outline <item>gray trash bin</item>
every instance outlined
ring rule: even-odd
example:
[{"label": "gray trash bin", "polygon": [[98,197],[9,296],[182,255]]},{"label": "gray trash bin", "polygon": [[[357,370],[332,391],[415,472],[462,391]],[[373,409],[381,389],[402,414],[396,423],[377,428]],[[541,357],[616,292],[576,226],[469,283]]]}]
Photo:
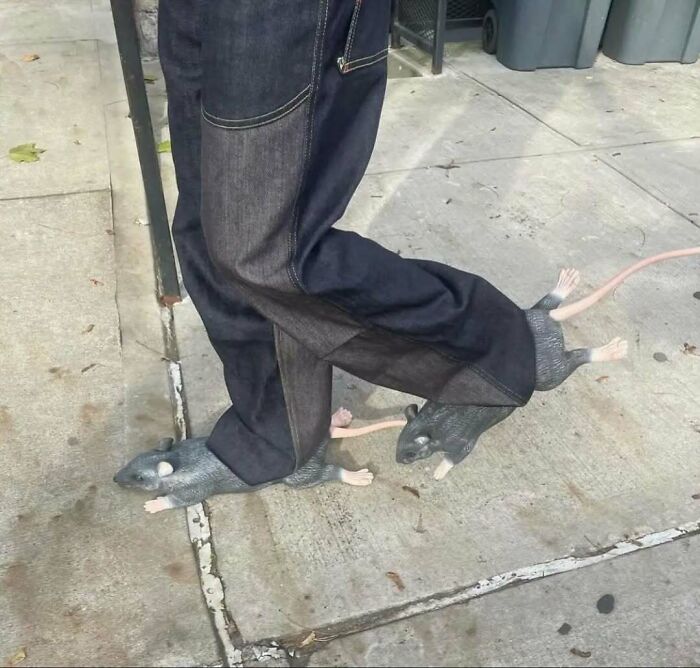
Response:
[{"label": "gray trash bin", "polygon": [[503,65],[516,70],[534,70],[540,68],[565,67],[586,68],[592,67],[598,51],[611,0],[493,0],[497,23],[496,56]]},{"label": "gray trash bin", "polygon": [[625,64],[643,64],[647,62],[660,62],[669,61],[685,63],[692,63],[696,61],[700,52],[700,0],[614,0],[611,9],[603,40],[603,51],[608,56]]}]

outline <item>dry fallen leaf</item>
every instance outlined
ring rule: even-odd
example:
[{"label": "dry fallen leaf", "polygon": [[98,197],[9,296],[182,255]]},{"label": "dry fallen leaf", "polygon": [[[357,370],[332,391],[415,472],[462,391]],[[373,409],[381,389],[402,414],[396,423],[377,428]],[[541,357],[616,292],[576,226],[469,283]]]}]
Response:
[{"label": "dry fallen leaf", "polygon": [[316,639],[316,635],[315,631],[312,631],[301,643],[298,648],[302,648],[307,646],[314,642]]},{"label": "dry fallen leaf", "polygon": [[94,278],[90,278],[91,283],[95,286],[101,285],[105,285],[104,284],[103,282],[99,280]]},{"label": "dry fallen leaf", "polygon": [[89,324],[83,331],[83,333],[89,333],[94,330],[95,325],[93,324]]},{"label": "dry fallen leaf", "polygon": [[413,495],[417,498],[420,498],[420,494],[418,490],[412,487],[405,485],[401,487],[404,491],[408,492]]},{"label": "dry fallen leaf", "polygon": [[610,378],[608,377],[610,376],[605,375],[598,377],[596,380],[596,382],[601,383],[606,381]]},{"label": "dry fallen leaf", "polygon": [[14,666],[18,665],[24,661],[27,657],[26,648],[21,646],[9,660],[9,666]]},{"label": "dry fallen leaf", "polygon": [[153,75],[145,74],[143,78],[145,83],[149,84],[153,84],[158,78],[159,77]]},{"label": "dry fallen leaf", "polygon": [[40,57],[39,55],[35,53],[27,53],[22,56],[21,59],[24,62],[32,62],[37,60],[41,58]]},{"label": "dry fallen leaf", "polygon": [[684,354],[697,355],[698,355],[697,350],[697,346],[684,342],[682,351]]},{"label": "dry fallen leaf", "polygon": [[386,575],[394,584],[397,588],[399,592],[405,590],[405,586],[399,574],[395,572],[387,572]]},{"label": "dry fallen leaf", "polygon": [[582,658],[590,658],[592,654],[590,651],[585,651],[578,649],[574,647],[570,649],[570,653],[574,655],[575,656]]}]

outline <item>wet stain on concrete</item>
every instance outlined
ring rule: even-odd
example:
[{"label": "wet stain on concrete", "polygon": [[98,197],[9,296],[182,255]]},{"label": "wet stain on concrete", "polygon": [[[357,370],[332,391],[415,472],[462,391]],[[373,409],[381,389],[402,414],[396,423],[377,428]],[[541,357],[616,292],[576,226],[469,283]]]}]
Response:
[{"label": "wet stain on concrete", "polygon": [[587,498],[583,491],[576,485],[572,482],[567,482],[567,488],[571,495],[574,497],[583,505],[587,502]]},{"label": "wet stain on concrete", "polygon": [[598,600],[596,606],[598,610],[601,614],[610,614],[613,610],[615,606],[615,597],[611,594],[605,594]]},{"label": "wet stain on concrete", "polygon": [[657,352],[653,354],[653,357],[656,361],[661,362],[665,362],[669,359],[667,357],[664,353],[658,352]]},{"label": "wet stain on concrete", "polygon": [[101,413],[102,409],[93,403],[87,402],[82,407],[80,411],[80,419],[84,424],[89,425],[93,425],[95,421]]},{"label": "wet stain on concrete", "polygon": [[6,432],[10,431],[13,427],[13,420],[8,406],[4,405],[0,405],[0,430]]},{"label": "wet stain on concrete", "polygon": [[67,444],[73,446],[75,446],[79,444],[79,440],[76,436],[72,436],[67,438]]},{"label": "wet stain on concrete", "polygon": [[192,583],[195,579],[194,567],[190,567],[178,561],[174,561],[166,565],[164,569],[169,577],[176,582],[181,583]]}]

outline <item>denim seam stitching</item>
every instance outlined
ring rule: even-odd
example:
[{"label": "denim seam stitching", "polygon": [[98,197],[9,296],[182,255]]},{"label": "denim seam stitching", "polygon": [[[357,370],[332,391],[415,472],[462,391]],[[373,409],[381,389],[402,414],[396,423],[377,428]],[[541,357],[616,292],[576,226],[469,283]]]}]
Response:
[{"label": "denim seam stitching", "polygon": [[312,75],[311,90],[309,96],[310,100],[305,141],[304,157],[294,207],[294,217],[292,223],[292,229],[288,240],[289,252],[288,274],[291,281],[302,293],[306,294],[296,270],[294,262],[296,254],[299,216],[299,200],[306,175],[313,137],[313,125],[315,117],[315,99],[320,81],[320,67],[323,56],[324,43],[328,17],[329,0],[321,0],[325,5],[325,9],[323,21],[319,31],[317,30],[312,68]]},{"label": "denim seam stitching", "polygon": [[[347,73],[363,67],[369,66],[386,58],[388,54],[388,47],[375,54],[351,61],[345,62],[342,69],[342,73]],[[367,61],[369,62],[362,62]]]},{"label": "denim seam stitching", "polygon": [[[307,100],[309,94],[308,87],[306,88],[304,97],[296,101],[294,105],[280,114],[276,116],[254,124],[236,125],[224,125],[211,120],[210,115],[202,105],[201,109],[202,115],[205,121],[216,127],[231,130],[245,130],[257,128],[277,121],[296,110],[300,106]],[[236,121],[231,121],[231,123],[236,123]]]},{"label": "denim seam stitching", "polygon": [[275,109],[260,115],[239,119],[232,119],[219,117],[205,110],[205,114],[212,119],[229,123],[239,123],[243,124],[258,121],[266,120],[279,112],[285,111],[289,106],[295,104],[309,92],[310,85],[308,85],[304,88],[292,98]]},{"label": "denim seam stitching", "polygon": [[294,472],[296,472],[301,465],[300,458],[301,447],[299,435],[297,427],[297,420],[293,402],[291,399],[293,393],[289,391],[286,373],[282,359],[280,331],[279,327],[275,325],[273,328],[276,353],[278,362],[278,366],[280,373],[280,378],[284,395],[290,429],[292,433],[292,440],[295,453],[295,465]]},{"label": "denim seam stitching", "polygon": [[344,56],[345,61],[349,61],[354,43],[357,25],[362,4],[362,0],[355,0],[355,5],[348,38],[346,45]]}]

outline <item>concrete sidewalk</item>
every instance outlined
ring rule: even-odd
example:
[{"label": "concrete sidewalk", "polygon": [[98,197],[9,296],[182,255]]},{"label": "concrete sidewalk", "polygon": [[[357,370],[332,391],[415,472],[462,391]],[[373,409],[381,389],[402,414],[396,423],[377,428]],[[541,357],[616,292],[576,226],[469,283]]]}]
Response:
[{"label": "concrete sidewalk", "polygon": [[[120,464],[173,430],[173,414],[188,415],[192,434],[205,434],[228,404],[220,367],[189,298],[169,312],[156,304],[149,235],[132,133],[108,8],[105,0],[7,0],[0,9],[0,126],[4,129],[0,171],[0,336],[6,382],[0,392],[0,432],[6,464],[0,475],[4,511],[0,524],[0,660],[27,655],[25,665],[255,665],[700,665],[698,540],[700,529],[700,283],[698,258],[673,261],[638,274],[597,307],[566,326],[569,346],[597,345],[619,335],[630,341],[630,357],[622,363],[583,368],[562,387],[535,400],[484,436],[476,450],[440,484],[431,479],[435,460],[407,467],[394,463],[395,433],[383,433],[336,444],[330,456],[348,465],[369,465],[377,479],[365,490],[333,485],[302,491],[273,488],[247,496],[216,497],[203,509],[145,516],[142,497],[117,490],[110,479]],[[668,249],[700,245],[700,66],[671,64],[628,67],[600,57],[594,69],[511,72],[472,45],[451,47],[442,77],[427,76],[422,56],[407,48],[395,54],[380,135],[370,168],[341,226],[369,236],[406,256],[434,258],[483,275],[525,307],[548,291],[562,265],[582,270],[581,295],[636,259]],[[353,409],[358,423],[398,414],[410,398],[337,372],[334,403]],[[163,78],[154,62],[150,101],[159,138],[167,138]],[[6,158],[8,148],[28,141],[47,149],[38,163],[15,164]],[[161,163],[171,211],[177,196],[169,154]],[[166,359],[163,331],[176,337],[179,359]],[[606,593],[615,599],[612,611],[598,612],[597,603]],[[426,76],[406,77],[410,64]],[[176,382],[182,373],[185,405]]]}]

